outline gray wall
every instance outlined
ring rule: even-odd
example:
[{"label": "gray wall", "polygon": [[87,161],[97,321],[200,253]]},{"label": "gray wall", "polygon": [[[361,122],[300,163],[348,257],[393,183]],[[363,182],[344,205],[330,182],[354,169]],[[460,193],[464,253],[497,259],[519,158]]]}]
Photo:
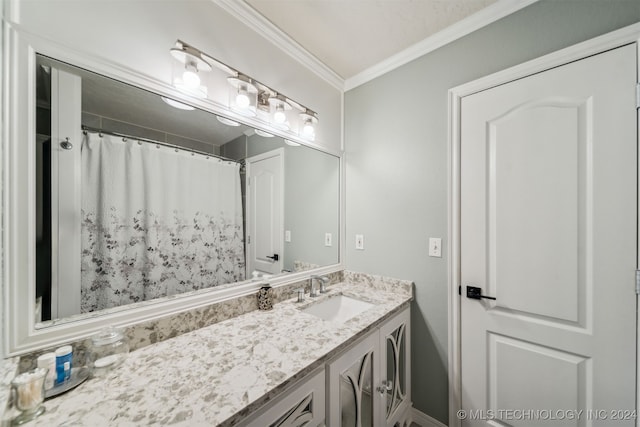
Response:
[{"label": "gray wall", "polygon": [[[636,22],[640,20],[640,0],[607,0],[543,0],[346,93],[345,99],[346,219],[346,268],[353,270],[413,280],[416,285],[412,316],[412,387],[414,406],[419,410],[445,423],[448,419],[447,351],[447,258],[428,258],[428,236],[447,238],[447,90],[458,85]],[[365,234],[365,251],[354,251],[354,234]]]}]

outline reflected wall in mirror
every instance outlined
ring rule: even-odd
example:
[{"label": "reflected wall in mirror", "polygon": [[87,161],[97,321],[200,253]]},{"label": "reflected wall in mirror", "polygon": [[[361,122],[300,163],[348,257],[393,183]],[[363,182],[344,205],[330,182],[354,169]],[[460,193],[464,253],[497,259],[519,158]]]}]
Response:
[{"label": "reflected wall in mirror", "polygon": [[219,119],[215,115],[48,57],[37,55],[36,150],[36,273],[37,319],[41,328],[56,319],[123,308],[129,305],[225,285],[268,274],[280,274],[338,263],[339,197],[339,158],[306,146],[291,146],[282,139]]}]

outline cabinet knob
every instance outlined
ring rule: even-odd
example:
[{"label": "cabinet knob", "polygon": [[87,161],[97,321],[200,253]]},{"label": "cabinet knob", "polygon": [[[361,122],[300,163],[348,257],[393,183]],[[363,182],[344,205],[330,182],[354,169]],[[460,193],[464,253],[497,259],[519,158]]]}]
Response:
[{"label": "cabinet knob", "polygon": [[393,381],[391,380],[384,380],[386,381],[382,381],[381,385],[377,387],[377,391],[381,394],[385,394],[387,392],[392,390],[393,386]]}]

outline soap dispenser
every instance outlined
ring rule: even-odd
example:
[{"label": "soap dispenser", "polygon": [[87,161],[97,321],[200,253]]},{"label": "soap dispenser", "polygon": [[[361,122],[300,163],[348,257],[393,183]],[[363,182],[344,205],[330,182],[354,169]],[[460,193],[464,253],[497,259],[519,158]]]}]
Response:
[{"label": "soap dispenser", "polygon": [[259,290],[257,295],[258,303],[258,310],[271,310],[273,307],[273,289],[269,283],[264,284]]}]

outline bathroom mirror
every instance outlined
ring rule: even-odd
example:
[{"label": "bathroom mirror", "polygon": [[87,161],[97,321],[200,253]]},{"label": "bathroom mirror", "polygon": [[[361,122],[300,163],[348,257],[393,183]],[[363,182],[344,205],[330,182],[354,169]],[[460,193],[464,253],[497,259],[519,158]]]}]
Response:
[{"label": "bathroom mirror", "polygon": [[283,275],[339,263],[339,217],[340,159],[332,154],[301,145],[193,107],[181,100],[171,99],[37,53],[36,57],[35,168],[35,305],[36,328],[125,310],[133,304],[148,304],[181,295],[229,288],[251,279]]}]

